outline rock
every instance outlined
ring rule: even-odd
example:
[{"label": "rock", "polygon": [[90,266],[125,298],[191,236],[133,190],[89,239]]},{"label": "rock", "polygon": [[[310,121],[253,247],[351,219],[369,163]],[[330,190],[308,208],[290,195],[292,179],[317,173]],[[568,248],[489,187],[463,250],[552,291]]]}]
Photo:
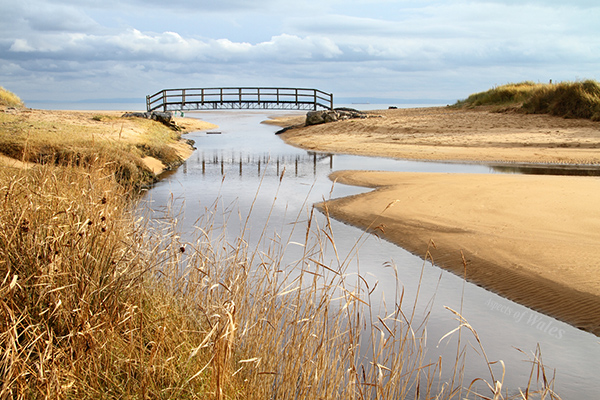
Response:
[{"label": "rock", "polygon": [[325,123],[324,115],[325,111],[311,111],[307,113],[306,122],[306,126],[308,126],[320,124]]},{"label": "rock", "polygon": [[325,113],[324,111],[323,118],[324,122],[327,123],[334,122],[339,120],[339,114],[335,111],[326,111]]},{"label": "rock", "polygon": [[162,123],[165,125],[170,126],[172,122],[172,113],[170,112],[158,112],[154,111],[153,113],[152,111],[150,118],[157,121]]},{"label": "rock", "polygon": [[131,117],[140,118],[151,119],[159,122],[175,130],[181,130],[181,128],[173,121],[171,112],[163,112],[153,111],[151,112],[132,112],[123,114],[122,117],[127,118]]},{"label": "rock", "polygon": [[131,113],[126,113],[121,116],[124,118],[129,118],[133,117],[142,118],[149,118],[150,113],[144,112],[129,112]]},{"label": "rock", "polygon": [[354,109],[348,108],[337,108],[333,110],[312,111],[308,112],[305,124],[305,126],[308,126],[326,123],[335,122],[341,120],[354,119],[358,118],[362,119],[367,118],[366,114],[360,111]]},{"label": "rock", "polygon": [[362,119],[367,118],[366,114],[360,111],[351,109],[335,109],[338,114],[339,119],[343,120],[350,119]]},{"label": "rock", "polygon": [[339,107],[334,109],[336,110],[334,111],[343,112],[354,113],[358,113],[362,114],[362,112],[353,108],[345,107]]}]

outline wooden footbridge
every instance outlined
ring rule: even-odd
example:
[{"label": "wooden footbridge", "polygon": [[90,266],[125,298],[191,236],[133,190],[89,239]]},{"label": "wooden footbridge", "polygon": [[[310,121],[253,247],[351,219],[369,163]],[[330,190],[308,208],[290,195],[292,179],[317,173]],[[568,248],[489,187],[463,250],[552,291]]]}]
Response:
[{"label": "wooden footbridge", "polygon": [[333,109],[333,95],[316,89],[301,88],[251,87],[224,87],[222,88],[201,88],[165,89],[146,97],[147,111],[183,111],[229,109],[267,109],[290,110],[316,110],[320,107],[324,109]]}]

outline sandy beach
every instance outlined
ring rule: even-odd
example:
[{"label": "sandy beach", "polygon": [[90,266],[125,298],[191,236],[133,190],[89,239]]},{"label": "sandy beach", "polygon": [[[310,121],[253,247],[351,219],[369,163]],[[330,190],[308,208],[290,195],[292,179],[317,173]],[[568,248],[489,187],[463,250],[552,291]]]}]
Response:
[{"label": "sandy beach", "polygon": [[[578,119],[567,119],[545,115],[528,115],[517,113],[502,113],[483,111],[458,110],[448,107],[434,107],[413,109],[384,110],[371,113],[373,118],[340,121],[332,124],[317,125],[285,132],[281,136],[287,143],[306,149],[328,152],[422,160],[535,163],[578,164],[600,164],[600,123]],[[290,123],[299,123],[299,118],[289,119]],[[287,122],[283,118],[279,124]]]},{"label": "sandy beach", "polygon": [[[370,193],[330,201],[319,206],[335,218],[372,231],[424,258],[431,240],[436,246],[430,250],[436,264],[461,276],[465,274],[468,280],[520,303],[600,336],[600,177],[520,175],[392,173],[361,171],[339,171],[330,178],[340,183],[374,188]],[[456,110],[447,108],[384,110],[381,117],[344,121],[290,130],[281,135],[286,142],[306,149],[330,152],[413,159],[481,162],[542,163],[573,165],[600,163],[600,123],[540,115]]]}]

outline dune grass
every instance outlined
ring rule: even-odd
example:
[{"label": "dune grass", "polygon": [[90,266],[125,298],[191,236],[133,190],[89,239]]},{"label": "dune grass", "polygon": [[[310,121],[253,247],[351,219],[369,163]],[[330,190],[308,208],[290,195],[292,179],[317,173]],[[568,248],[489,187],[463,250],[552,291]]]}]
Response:
[{"label": "dune grass", "polygon": [[513,83],[499,86],[484,92],[472,94],[467,99],[457,102],[454,106],[466,108],[481,106],[496,106],[499,111],[510,109],[535,114],[548,114],[568,118],[579,118],[590,119],[594,121],[600,121],[600,84],[593,80],[572,82],[562,82],[555,84],[545,84],[529,82]]},{"label": "dune grass", "polygon": [[[183,241],[176,230],[177,216],[150,219],[135,207],[131,190],[116,182],[112,164],[95,161],[94,167],[42,165],[26,170],[0,169],[0,398],[104,398],[215,399],[316,398],[325,399],[478,398],[474,391],[495,399],[509,398],[502,388],[502,371],[485,358],[482,362],[490,368],[476,383],[465,382],[462,375],[465,346],[460,341],[450,380],[440,380],[441,362],[426,362],[426,316],[414,316],[414,304],[405,303],[400,285],[392,308],[381,314],[367,281],[353,270],[347,257],[341,253],[333,262],[324,259],[325,249],[336,247],[329,222],[310,210],[298,216],[295,227],[304,231],[304,243],[293,243],[275,234],[267,248],[251,248],[243,234],[231,242],[214,226],[218,208],[207,209],[194,240]],[[547,376],[536,354],[530,383],[525,382],[521,398],[557,398],[552,389],[552,376]],[[283,261],[289,246],[300,247],[302,255],[294,262]],[[458,329],[478,336],[457,311]]]},{"label": "dune grass", "polygon": [[21,108],[25,106],[24,102],[15,94],[9,91],[2,87],[0,87],[0,106],[6,107]]}]

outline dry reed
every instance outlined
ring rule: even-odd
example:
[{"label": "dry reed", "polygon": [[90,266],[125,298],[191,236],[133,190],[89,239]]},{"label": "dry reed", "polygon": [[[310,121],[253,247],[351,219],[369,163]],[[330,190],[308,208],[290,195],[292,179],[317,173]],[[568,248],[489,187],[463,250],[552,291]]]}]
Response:
[{"label": "dry reed", "polygon": [[[92,398],[339,399],[456,398],[469,396],[472,389],[463,385],[461,348],[457,349],[454,380],[440,382],[441,362],[426,362],[426,319],[414,315],[414,304],[404,304],[402,287],[398,287],[395,303],[382,315],[372,296],[374,286],[352,269],[351,256],[339,255],[331,261],[324,257],[335,245],[329,220],[310,209],[298,215],[294,229],[305,229],[301,256],[290,262],[286,257],[290,239],[267,238],[268,247],[252,247],[243,233],[231,241],[214,226],[218,208],[207,209],[194,240],[183,240],[177,230],[177,214],[151,221],[134,211],[130,192],[116,183],[110,165],[94,168],[41,166],[25,171],[3,169],[0,173],[0,308],[0,398]],[[553,380],[546,378],[540,358],[531,361],[542,386],[533,390],[535,380],[531,380],[519,398],[557,398],[551,389]],[[503,399],[502,379],[491,375],[488,398]],[[477,338],[475,330],[456,311],[459,332],[466,329]]]}]

